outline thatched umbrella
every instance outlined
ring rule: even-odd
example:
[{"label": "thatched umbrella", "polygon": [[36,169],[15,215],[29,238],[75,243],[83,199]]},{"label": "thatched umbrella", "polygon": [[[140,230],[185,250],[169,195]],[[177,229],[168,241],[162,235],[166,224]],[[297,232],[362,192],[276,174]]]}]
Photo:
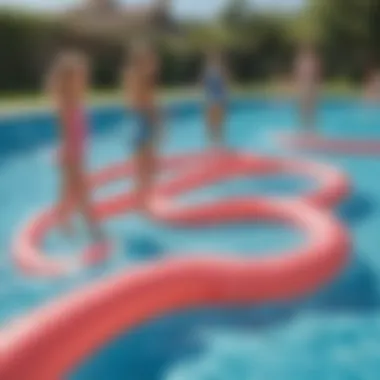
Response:
[{"label": "thatched umbrella", "polygon": [[173,19],[170,13],[171,0],[155,0],[150,6],[124,6],[120,4],[115,0],[87,0],[83,5],[73,9],[65,14],[63,20],[68,29],[76,34],[86,35],[96,37],[125,41],[136,36],[147,35],[155,36],[170,33],[177,30],[176,24]]}]

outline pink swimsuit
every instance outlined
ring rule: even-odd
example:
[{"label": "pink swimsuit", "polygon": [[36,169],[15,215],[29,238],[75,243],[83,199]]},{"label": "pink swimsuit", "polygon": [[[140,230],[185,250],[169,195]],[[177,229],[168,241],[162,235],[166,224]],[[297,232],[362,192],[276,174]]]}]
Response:
[{"label": "pink swimsuit", "polygon": [[77,109],[72,111],[69,117],[69,123],[62,127],[67,128],[68,140],[65,145],[61,147],[61,159],[66,162],[68,161],[73,162],[81,162],[83,158],[85,150],[85,145],[87,138],[87,122],[85,112],[81,109]]}]

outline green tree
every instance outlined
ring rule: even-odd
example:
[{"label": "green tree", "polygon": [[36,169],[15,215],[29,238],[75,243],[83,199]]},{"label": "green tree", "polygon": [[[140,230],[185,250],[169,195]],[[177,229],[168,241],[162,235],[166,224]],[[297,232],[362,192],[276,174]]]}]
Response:
[{"label": "green tree", "polygon": [[380,0],[310,0],[308,11],[308,18],[313,21],[315,27],[319,32],[320,41],[325,50],[329,65],[332,74],[339,72],[355,78],[359,77],[364,68],[370,64],[380,64],[380,46],[379,42],[380,34]]},{"label": "green tree", "polygon": [[248,16],[250,15],[251,11],[249,4],[247,0],[230,0],[222,11],[221,18],[225,24],[236,27],[240,25],[246,21]]}]

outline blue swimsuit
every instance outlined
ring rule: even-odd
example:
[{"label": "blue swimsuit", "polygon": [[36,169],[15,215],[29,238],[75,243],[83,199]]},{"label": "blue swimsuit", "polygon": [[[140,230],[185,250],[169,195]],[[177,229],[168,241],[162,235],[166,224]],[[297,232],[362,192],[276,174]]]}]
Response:
[{"label": "blue swimsuit", "polygon": [[139,149],[143,147],[151,141],[153,137],[154,127],[154,120],[150,111],[148,110],[135,110],[133,113],[134,123],[135,123],[134,127],[134,131],[132,139],[132,143],[135,149]]},{"label": "blue swimsuit", "polygon": [[227,90],[225,81],[222,74],[219,69],[213,68],[208,68],[206,72],[204,79],[204,83],[206,98],[208,102],[213,103],[222,104],[226,102],[227,98]]}]

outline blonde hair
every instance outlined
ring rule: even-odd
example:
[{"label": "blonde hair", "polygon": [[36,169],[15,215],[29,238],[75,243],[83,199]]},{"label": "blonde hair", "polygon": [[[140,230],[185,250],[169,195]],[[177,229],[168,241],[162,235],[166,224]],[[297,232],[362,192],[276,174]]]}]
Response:
[{"label": "blonde hair", "polygon": [[82,53],[74,51],[66,51],[58,54],[55,58],[49,71],[47,77],[46,84],[48,91],[52,91],[64,83],[67,77],[75,73],[79,70],[87,70],[88,65],[88,61],[86,56]]}]

